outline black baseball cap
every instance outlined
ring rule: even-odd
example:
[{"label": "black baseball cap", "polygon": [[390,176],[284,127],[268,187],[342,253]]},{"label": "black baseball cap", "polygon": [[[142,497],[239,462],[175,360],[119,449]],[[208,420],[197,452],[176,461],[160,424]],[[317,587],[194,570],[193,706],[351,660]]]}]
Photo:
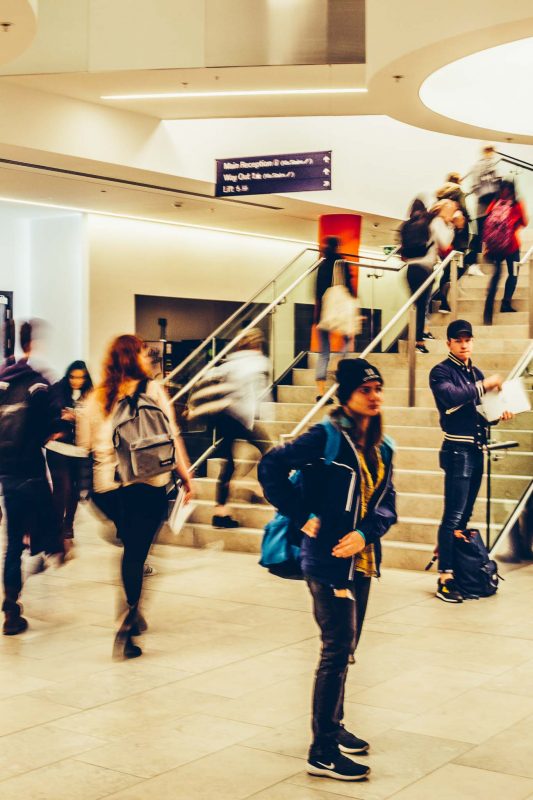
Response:
[{"label": "black baseball cap", "polygon": [[339,361],[336,374],[336,379],[338,384],[337,395],[341,404],[345,404],[353,392],[366,382],[375,381],[384,382],[381,374],[378,369],[362,358],[345,358]]},{"label": "black baseball cap", "polygon": [[473,331],[471,323],[465,320],[459,319],[452,322],[448,325],[447,332],[447,340],[459,338],[462,335],[473,337]]}]

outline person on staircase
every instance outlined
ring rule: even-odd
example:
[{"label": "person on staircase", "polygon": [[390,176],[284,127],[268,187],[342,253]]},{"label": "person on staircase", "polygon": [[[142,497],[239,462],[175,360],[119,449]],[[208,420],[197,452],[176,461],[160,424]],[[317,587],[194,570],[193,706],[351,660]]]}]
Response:
[{"label": "person on staircase", "polygon": [[[339,241],[337,237],[330,236],[326,239],[323,251],[323,259],[318,266],[315,289],[314,325],[318,325],[321,319],[323,298],[328,289],[332,286],[334,273],[335,263],[340,258],[338,254]],[[316,327],[319,345],[319,352],[315,376],[317,392],[316,400],[319,401],[326,391],[327,372],[330,358],[330,332]],[[346,261],[342,261],[342,265],[344,277],[344,283],[352,295],[355,296],[349,269],[349,265]],[[353,344],[353,337],[343,336],[342,355],[346,355]],[[334,403],[331,397],[327,404]]]},{"label": "person on staircase", "polygon": [[50,486],[47,477],[43,446],[52,431],[54,415],[50,395],[50,384],[46,378],[28,364],[32,347],[32,322],[24,322],[20,327],[20,345],[24,356],[17,362],[11,353],[0,369],[0,480],[6,517],[7,546],[5,552],[3,577],[4,597],[2,608],[5,617],[3,627],[3,635],[16,635],[28,629],[28,622],[22,615],[19,600],[22,589],[21,557],[28,535],[31,555],[45,553],[45,563],[60,566],[64,560],[64,547],[58,518],[55,512]]},{"label": "person on staircase", "polygon": [[[470,219],[466,203],[466,196],[461,186],[461,175],[457,172],[453,172],[448,175],[445,183],[436,192],[437,200],[451,200],[457,204],[457,210],[462,216],[457,216],[458,222],[455,226],[454,238],[452,244],[452,249],[463,253],[467,252],[471,238],[469,228]],[[447,265],[442,273],[438,292],[433,299],[440,300],[439,313],[446,314],[452,312],[448,303],[448,295],[450,284],[451,265]],[[458,275],[458,279],[462,277],[466,268],[464,266]]]},{"label": "person on staircase", "polygon": [[111,343],[104,361],[102,381],[88,398],[77,419],[77,444],[93,455],[94,504],[116,525],[118,535],[124,546],[121,567],[122,582],[128,607],[115,638],[113,657],[135,658],[142,655],[142,650],[131,639],[146,629],[146,623],[139,609],[143,580],[143,568],[152,543],[168,511],[166,488],[171,479],[171,473],[167,472],[135,483],[119,483],[116,478],[117,458],[113,440],[113,414],[120,400],[133,397],[139,388],[159,406],[167,418],[174,438],[176,461],[175,467],[187,491],[187,501],[193,493],[188,460],[168,397],[160,384],[150,379],[150,361],[144,342],[135,335],[121,335]]},{"label": "person on staircase", "polygon": [[[317,424],[292,442],[275,448],[264,456],[259,468],[259,476],[267,498],[304,533],[301,550],[302,571],[311,595],[315,619],[321,632],[322,650],[314,684],[312,718],[313,740],[309,751],[307,770],[310,775],[348,781],[364,780],[370,773],[370,767],[355,762],[346,756],[366,753],[370,745],[344,728],[344,694],[348,668],[361,635],[372,578],[379,576],[381,556],[381,538],[397,520],[393,479],[393,443],[384,435],[381,409],[383,401],[383,379],[376,367],[360,357],[340,360],[337,370],[337,395],[340,405],[328,418],[339,438],[339,451],[329,467],[323,463],[329,433],[324,424]],[[298,487],[288,478],[293,470],[302,470],[303,487]]]},{"label": "person on staircase", "polygon": [[[485,378],[482,372],[472,364],[473,340],[473,330],[470,322],[460,319],[449,324],[447,331],[448,357],[432,369],[429,376],[429,383],[439,414],[440,423],[444,436],[439,458],[445,476],[444,493],[444,512],[438,532],[438,564],[439,574],[436,597],[448,603],[461,603],[464,599],[454,581],[453,564],[453,552],[454,536],[461,536],[469,523],[481,484],[483,473],[483,447],[487,441],[488,422],[476,410],[485,392],[502,388],[502,377],[496,374]],[[510,419],[512,414],[505,412],[501,419]]]},{"label": "person on staircase", "polygon": [[483,276],[484,274],[477,263],[477,257],[482,251],[483,231],[488,208],[495,199],[499,190],[501,178],[498,167],[500,157],[491,143],[482,148],[481,156],[477,163],[473,166],[469,174],[472,187],[471,194],[475,195],[476,207],[476,218],[475,223],[476,231],[471,241],[469,250],[464,259],[464,265],[467,269],[467,274],[472,276]]},{"label": "person on staircase", "polygon": [[484,324],[491,325],[493,320],[493,314],[494,302],[501,274],[503,260],[506,264],[508,273],[505,285],[504,294],[500,309],[502,313],[516,312],[511,302],[517,285],[520,256],[520,241],[517,234],[521,227],[527,227],[528,221],[524,203],[517,199],[514,181],[502,180],[497,198],[488,206],[484,232],[484,242],[483,246],[488,256],[494,262],[494,269],[487,294],[484,311]]},{"label": "person on staircase", "polygon": [[[223,461],[218,478],[216,489],[216,505],[212,521],[213,527],[223,529],[236,528],[240,526],[240,522],[232,517],[227,503],[230,491],[230,484],[235,470],[234,449],[236,440],[243,440],[253,445],[263,456],[273,445],[267,430],[258,420],[260,413],[260,403],[268,386],[271,369],[270,361],[264,354],[264,337],[262,331],[256,328],[246,333],[221,368],[228,386],[232,387],[228,397],[227,407],[215,416],[214,422],[217,438],[223,438],[218,454]],[[253,501],[260,502],[264,499],[257,494],[252,494]],[[249,469],[253,468],[250,462]]]},{"label": "person on staircase", "polygon": [[[412,294],[417,291],[432,273],[439,260],[451,251],[456,228],[465,223],[455,201],[447,199],[439,201],[428,211],[422,201],[416,197],[411,207],[408,220],[402,225],[401,233],[402,241],[402,256],[407,265],[407,281]],[[429,286],[416,301],[416,351],[422,353],[429,353],[424,340],[430,337],[425,329],[427,307],[432,293],[432,286]],[[422,236],[424,241],[420,243],[421,255],[416,254],[411,240],[418,236]]]}]

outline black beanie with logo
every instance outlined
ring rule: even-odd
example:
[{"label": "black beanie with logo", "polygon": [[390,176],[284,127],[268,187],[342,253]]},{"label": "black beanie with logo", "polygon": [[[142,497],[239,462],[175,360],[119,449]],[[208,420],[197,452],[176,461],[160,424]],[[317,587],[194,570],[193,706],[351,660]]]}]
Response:
[{"label": "black beanie with logo", "polygon": [[365,383],[372,381],[378,381],[383,385],[384,382],[381,374],[378,369],[362,358],[344,358],[338,362],[336,376],[336,380],[338,384],[337,392],[337,396],[341,404],[345,404],[348,400],[353,392]]}]

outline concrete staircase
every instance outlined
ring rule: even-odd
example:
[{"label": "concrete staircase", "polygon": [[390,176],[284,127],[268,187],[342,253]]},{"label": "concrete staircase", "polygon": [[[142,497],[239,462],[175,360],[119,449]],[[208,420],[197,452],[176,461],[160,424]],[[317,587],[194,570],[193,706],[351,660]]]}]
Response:
[{"label": "concrete staircase", "polygon": [[[385,566],[422,570],[431,556],[442,511],[443,474],[440,469],[438,456],[442,438],[432,394],[428,388],[429,369],[446,356],[445,332],[450,316],[434,313],[430,327],[437,341],[428,341],[429,355],[417,355],[416,408],[407,408],[407,356],[402,342],[398,354],[376,354],[369,357],[383,373],[385,380],[385,430],[396,441],[395,480],[398,497],[399,522],[383,540]],[[189,522],[177,541],[167,529],[161,532],[159,542],[199,547],[216,547],[238,551],[258,553],[264,524],[272,517],[274,510],[270,505],[253,503],[257,492],[256,471],[256,450],[240,441],[237,446],[237,469],[232,487],[231,513],[242,524],[239,529],[228,531],[216,530],[211,527],[216,482],[221,460],[213,457],[207,462],[207,476],[197,479],[198,503]],[[519,310],[516,314],[495,314],[493,327],[482,327],[482,311],[488,278],[465,276],[460,284],[459,316],[474,323],[475,342],[474,361],[487,375],[496,371],[506,375],[529,343],[526,312],[528,277],[527,268],[521,273],[514,304]],[[516,440],[521,445],[493,464],[492,513],[491,533],[493,537],[509,515],[533,474],[533,411],[492,429],[494,440]],[[278,402],[263,404],[263,421],[273,440],[278,441],[281,434],[288,434],[309,410],[315,401],[314,372],[316,354],[309,354],[306,367],[292,370],[292,384],[278,387]],[[471,523],[485,531],[486,486],[484,481]],[[332,358],[330,369],[334,369],[337,358]],[[500,288],[495,306],[499,309]],[[325,414],[320,411],[317,420]]]}]

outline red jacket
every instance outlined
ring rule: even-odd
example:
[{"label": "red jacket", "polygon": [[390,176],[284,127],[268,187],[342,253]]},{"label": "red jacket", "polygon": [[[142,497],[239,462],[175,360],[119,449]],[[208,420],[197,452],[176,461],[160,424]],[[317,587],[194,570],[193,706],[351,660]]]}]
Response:
[{"label": "red jacket", "polygon": [[[528,220],[525,208],[520,201],[516,201],[512,208],[514,233],[509,247],[506,252],[501,255],[511,255],[520,249],[520,241],[518,237],[518,231],[519,229],[528,225]],[[487,216],[489,215],[496,204],[497,200],[495,200],[487,207]]]}]

